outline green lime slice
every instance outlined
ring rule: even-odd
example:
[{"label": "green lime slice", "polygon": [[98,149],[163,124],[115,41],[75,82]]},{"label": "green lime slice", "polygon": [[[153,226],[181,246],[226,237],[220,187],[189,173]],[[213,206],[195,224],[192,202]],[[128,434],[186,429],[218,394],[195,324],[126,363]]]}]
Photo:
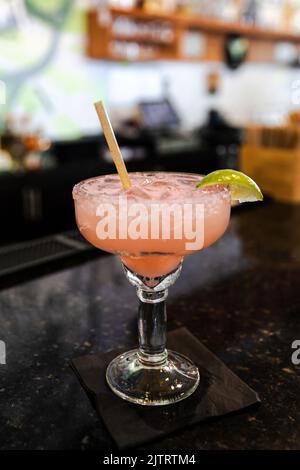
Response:
[{"label": "green lime slice", "polygon": [[262,201],[263,199],[263,195],[260,189],[256,183],[249,177],[243,173],[235,170],[229,169],[222,170],[218,170],[208,174],[198,183],[197,188],[201,188],[214,185],[225,185],[229,186],[230,191],[231,195],[233,201],[245,202]]}]

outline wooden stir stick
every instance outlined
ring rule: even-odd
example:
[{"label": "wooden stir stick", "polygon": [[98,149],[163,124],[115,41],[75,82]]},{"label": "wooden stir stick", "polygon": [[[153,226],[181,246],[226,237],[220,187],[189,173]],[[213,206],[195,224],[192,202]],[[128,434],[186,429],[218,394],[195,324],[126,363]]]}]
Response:
[{"label": "wooden stir stick", "polygon": [[103,132],[113,159],[120,178],[122,184],[125,190],[131,188],[131,183],[121,152],[114,133],[111,123],[104,105],[102,101],[97,101],[94,105],[100,122],[103,130]]}]

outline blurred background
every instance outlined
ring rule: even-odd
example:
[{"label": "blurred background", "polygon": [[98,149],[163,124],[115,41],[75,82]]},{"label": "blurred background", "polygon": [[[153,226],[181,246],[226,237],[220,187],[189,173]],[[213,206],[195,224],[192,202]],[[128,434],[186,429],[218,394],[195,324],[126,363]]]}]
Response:
[{"label": "blurred background", "polygon": [[[85,246],[76,231],[71,193],[74,184],[85,178],[115,171],[100,129],[92,103],[102,98],[108,107],[122,152],[130,171],[159,170],[207,173],[219,168],[238,168],[253,177],[272,200],[293,204],[300,203],[300,0],[93,0],[0,0],[0,201],[1,219],[0,242],[0,269],[3,275],[22,266],[28,266]],[[40,238],[38,255],[31,241]]]}]

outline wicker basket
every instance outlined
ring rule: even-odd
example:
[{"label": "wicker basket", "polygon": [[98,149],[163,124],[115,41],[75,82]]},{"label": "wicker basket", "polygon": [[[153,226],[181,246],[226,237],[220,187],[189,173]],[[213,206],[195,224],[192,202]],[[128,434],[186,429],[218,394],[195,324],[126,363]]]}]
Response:
[{"label": "wicker basket", "polygon": [[249,127],[246,132],[245,144],[242,147],[240,155],[240,166],[241,170],[255,180],[265,194],[272,196],[276,200],[284,202],[300,203],[300,130],[292,126],[274,128],[260,127]]}]

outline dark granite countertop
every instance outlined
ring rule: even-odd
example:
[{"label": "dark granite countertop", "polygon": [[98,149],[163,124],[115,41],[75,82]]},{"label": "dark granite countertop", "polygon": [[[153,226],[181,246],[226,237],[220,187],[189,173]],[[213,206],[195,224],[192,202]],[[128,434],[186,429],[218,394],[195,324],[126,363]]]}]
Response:
[{"label": "dark granite countertop", "polygon": [[[263,404],[258,408],[191,427],[149,445],[146,449],[298,449],[300,440],[300,367],[291,363],[291,343],[300,336],[300,207],[269,203],[234,212],[229,231],[220,241],[210,248],[186,259],[181,277],[170,291],[168,306],[168,320],[169,330],[184,325],[244,380],[259,393]],[[0,292],[0,340],[5,341],[7,349],[7,364],[0,366],[0,449],[96,449],[115,450],[115,446],[69,367],[69,359],[85,354],[133,345],[136,341],[136,317],[137,301],[134,288],[130,286],[124,276],[118,258],[107,256],[5,289]]]}]

